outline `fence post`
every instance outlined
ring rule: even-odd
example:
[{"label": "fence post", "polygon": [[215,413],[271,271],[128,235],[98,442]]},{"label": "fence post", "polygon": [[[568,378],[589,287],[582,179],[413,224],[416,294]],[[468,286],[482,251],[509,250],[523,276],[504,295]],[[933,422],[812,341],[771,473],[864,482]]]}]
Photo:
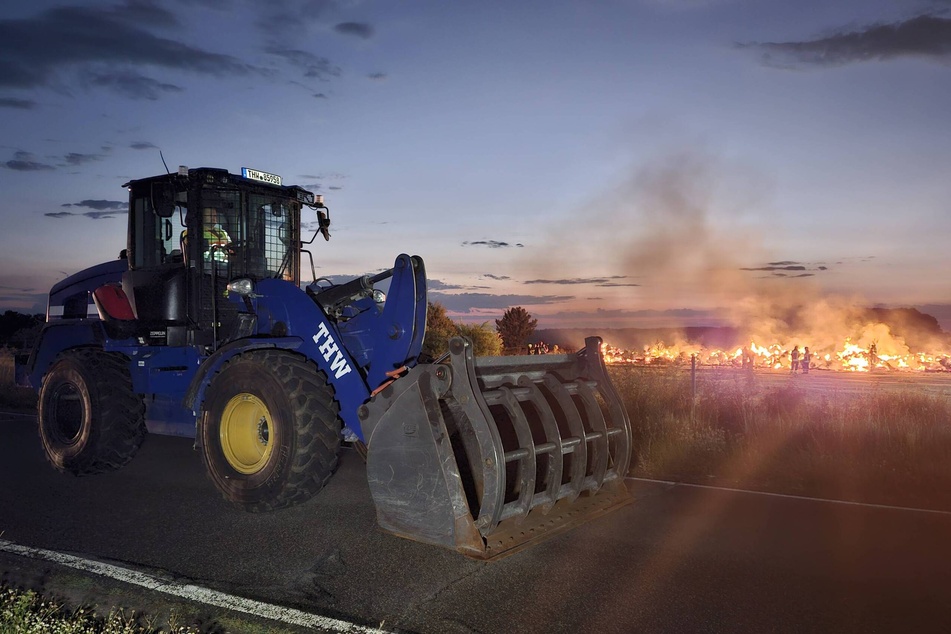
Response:
[{"label": "fence post", "polygon": [[695,420],[696,418],[697,397],[696,382],[696,373],[697,359],[695,353],[691,355],[691,418]]}]

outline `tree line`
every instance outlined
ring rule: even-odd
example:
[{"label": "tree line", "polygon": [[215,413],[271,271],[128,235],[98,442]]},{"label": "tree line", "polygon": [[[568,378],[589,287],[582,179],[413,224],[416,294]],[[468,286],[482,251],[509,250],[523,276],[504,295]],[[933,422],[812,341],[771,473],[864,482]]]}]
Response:
[{"label": "tree line", "polygon": [[20,349],[27,348],[31,345],[45,318],[42,314],[27,315],[11,310],[6,310],[0,317],[0,347],[5,346]]},{"label": "tree line", "polygon": [[445,308],[437,302],[429,302],[427,309],[427,329],[423,347],[423,354],[436,359],[447,352],[450,339],[457,336],[468,337],[473,343],[475,356],[498,356],[504,354],[525,354],[528,350],[528,341],[534,332],[538,322],[522,307],[508,308],[500,319],[496,319],[494,329],[486,322],[480,325],[467,324],[454,321],[448,316]]}]

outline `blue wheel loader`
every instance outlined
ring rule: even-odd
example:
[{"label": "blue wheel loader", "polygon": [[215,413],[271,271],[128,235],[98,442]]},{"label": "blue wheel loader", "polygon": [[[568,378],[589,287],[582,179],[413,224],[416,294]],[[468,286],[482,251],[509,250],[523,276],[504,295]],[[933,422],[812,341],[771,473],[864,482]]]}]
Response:
[{"label": "blue wheel loader", "polygon": [[[392,268],[337,284],[316,276],[310,246],[319,234],[329,240],[330,214],[321,197],[298,186],[285,186],[277,175],[245,168],[237,175],[221,169],[182,167],[176,172],[128,182],[129,206],[127,245],[118,258],[83,270],[52,286],[46,323],[20,373],[38,392],[38,432],[48,460],[57,470],[79,476],[115,470],[131,461],[149,433],[193,437],[211,480],[225,499],[240,509],[263,513],[304,502],[321,490],[336,469],[343,442],[353,445],[366,462],[368,480],[380,527],[397,535],[453,549],[480,560],[498,558],[630,502],[624,483],[632,449],[629,417],[605,370],[599,337],[589,337],[580,353],[475,358],[470,340],[455,337],[441,359],[420,357],[426,331],[427,297],[424,262],[419,256],[398,255]],[[302,286],[299,273],[306,254],[313,281]]]}]

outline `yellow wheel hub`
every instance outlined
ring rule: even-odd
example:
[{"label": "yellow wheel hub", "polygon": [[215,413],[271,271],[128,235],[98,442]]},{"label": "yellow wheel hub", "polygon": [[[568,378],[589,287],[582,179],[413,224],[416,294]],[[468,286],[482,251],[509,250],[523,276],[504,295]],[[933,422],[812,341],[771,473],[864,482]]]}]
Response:
[{"label": "yellow wheel hub", "polygon": [[272,422],[270,414],[265,404],[257,397],[248,393],[240,393],[230,399],[223,411],[220,429],[220,442],[224,456],[228,462],[237,472],[248,475],[258,473],[267,463],[273,451]]}]

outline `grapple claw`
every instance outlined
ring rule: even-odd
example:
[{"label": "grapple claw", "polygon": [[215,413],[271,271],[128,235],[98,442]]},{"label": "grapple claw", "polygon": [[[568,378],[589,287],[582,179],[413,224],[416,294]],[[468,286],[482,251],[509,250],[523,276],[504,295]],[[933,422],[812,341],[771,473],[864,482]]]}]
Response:
[{"label": "grapple claw", "polygon": [[454,549],[476,559],[493,559],[508,554],[631,502],[623,482],[631,456],[630,420],[604,368],[600,338],[591,336],[578,354],[475,358],[469,340],[453,338],[448,363],[418,365],[374,397],[359,412],[368,444],[368,479],[381,527],[398,535]]}]

